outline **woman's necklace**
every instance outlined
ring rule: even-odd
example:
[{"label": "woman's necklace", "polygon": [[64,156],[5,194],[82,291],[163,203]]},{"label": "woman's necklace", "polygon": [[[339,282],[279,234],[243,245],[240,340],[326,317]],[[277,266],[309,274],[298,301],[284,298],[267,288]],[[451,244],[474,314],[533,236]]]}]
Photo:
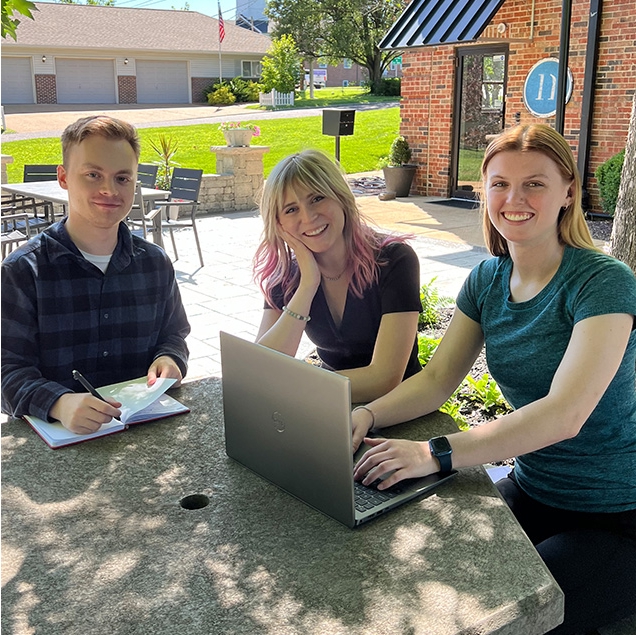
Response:
[{"label": "woman's necklace", "polygon": [[334,277],[332,277],[328,276],[321,271],[321,276],[327,280],[330,281],[337,281],[343,276],[347,269],[347,267],[345,267],[341,273]]}]

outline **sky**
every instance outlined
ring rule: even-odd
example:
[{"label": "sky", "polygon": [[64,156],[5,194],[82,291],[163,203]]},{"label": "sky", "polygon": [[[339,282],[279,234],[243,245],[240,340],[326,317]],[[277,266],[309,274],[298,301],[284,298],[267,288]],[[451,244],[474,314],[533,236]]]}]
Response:
[{"label": "sky", "polygon": [[[115,0],[115,6],[119,7],[142,8],[165,9],[182,9],[187,2],[189,9],[216,18],[218,17],[217,0]],[[220,0],[220,4],[221,10],[224,20],[235,20],[237,9],[237,0]],[[249,6],[251,0],[238,0],[239,5]]]}]

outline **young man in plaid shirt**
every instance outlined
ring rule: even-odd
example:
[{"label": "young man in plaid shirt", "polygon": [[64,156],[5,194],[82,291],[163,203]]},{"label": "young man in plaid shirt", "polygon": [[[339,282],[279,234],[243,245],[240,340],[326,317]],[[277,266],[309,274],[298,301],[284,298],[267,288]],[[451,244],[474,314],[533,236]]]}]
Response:
[{"label": "young man in plaid shirt", "polygon": [[190,330],[170,260],[162,249],[131,234],[124,221],[133,204],[140,144],[135,129],[125,122],[104,116],[92,116],[75,121],[62,134],[63,164],[58,167],[58,182],[69,194],[68,217],[53,225],[8,256],[2,264],[2,410],[15,416],[30,414],[47,420],[58,419],[67,428],[79,434],[90,433],[120,414],[118,402],[107,403],[85,392],[75,393],[80,387],[72,376],[72,369],[80,370],[96,387],[146,375],[150,385],[159,377],[182,379],[187,371],[188,351],[185,340]]}]

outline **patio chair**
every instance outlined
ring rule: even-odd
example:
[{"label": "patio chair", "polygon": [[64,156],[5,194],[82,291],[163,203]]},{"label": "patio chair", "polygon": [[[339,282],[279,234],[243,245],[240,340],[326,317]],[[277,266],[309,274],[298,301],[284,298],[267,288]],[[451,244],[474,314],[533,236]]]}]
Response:
[{"label": "patio chair", "polygon": [[28,241],[30,237],[30,230],[28,222],[28,214],[24,213],[12,214],[3,215],[0,219],[0,233],[1,255],[3,260],[12,250],[15,246],[22,242]]},{"label": "patio chair", "polygon": [[[26,213],[30,215],[29,224],[32,230],[37,232],[43,230],[54,221],[54,215],[52,203],[45,201],[36,201],[36,198],[14,194],[2,196],[2,213]],[[57,165],[49,164],[34,165],[25,164],[23,171],[23,182],[29,182],[57,180]],[[38,211],[42,211],[42,216],[39,216]]]},{"label": "patio chair", "polygon": [[22,217],[15,222],[17,229],[23,230],[28,225],[30,231],[37,233],[44,230],[53,223],[53,207],[50,202],[42,201],[37,201],[31,197],[15,195],[2,195],[1,213],[2,217],[9,215],[19,215]]},{"label": "patio chair", "polygon": [[161,208],[152,209],[149,213],[147,210],[147,205],[141,190],[143,184],[138,181],[136,185],[134,201],[132,208],[126,220],[131,231],[138,236],[140,229],[144,238],[147,239],[149,234],[153,231],[155,217],[162,212]]},{"label": "patio chair", "polygon": [[33,164],[29,165],[24,165],[23,182],[53,181],[57,180],[57,164]]},{"label": "patio chair", "polygon": [[[169,231],[176,260],[178,260],[178,254],[174,235],[174,231],[178,229],[192,228],[201,265],[203,268],[204,264],[196,223],[196,211],[199,203],[198,198],[202,180],[203,171],[199,169],[175,168],[173,170],[170,187],[171,198],[165,201],[159,201],[155,204],[158,209],[166,209],[166,215],[162,216],[164,220],[163,227]],[[174,220],[169,218],[168,210],[175,207],[185,209],[188,217]]]},{"label": "patio chair", "polygon": [[152,188],[156,188],[156,181],[158,170],[158,165],[152,164],[138,164],[137,181],[141,183],[142,187]]},{"label": "patio chair", "polygon": [[[57,181],[57,164],[25,164],[23,171],[23,182],[30,182],[53,181]],[[55,216],[53,204],[47,201],[38,201],[32,199],[34,206],[34,216],[37,216],[37,207],[42,207],[50,225],[55,220]],[[62,205],[63,215],[66,215],[66,207]]]}]

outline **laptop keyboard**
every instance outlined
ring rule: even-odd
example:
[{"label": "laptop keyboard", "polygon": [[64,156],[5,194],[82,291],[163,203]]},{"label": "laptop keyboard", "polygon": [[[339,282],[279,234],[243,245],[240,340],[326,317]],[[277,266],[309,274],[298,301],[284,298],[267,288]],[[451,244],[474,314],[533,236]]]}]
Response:
[{"label": "laptop keyboard", "polygon": [[403,492],[403,488],[397,485],[382,491],[378,490],[374,487],[368,487],[357,481],[354,481],[354,489],[355,507],[358,512],[365,512],[370,510]]}]

